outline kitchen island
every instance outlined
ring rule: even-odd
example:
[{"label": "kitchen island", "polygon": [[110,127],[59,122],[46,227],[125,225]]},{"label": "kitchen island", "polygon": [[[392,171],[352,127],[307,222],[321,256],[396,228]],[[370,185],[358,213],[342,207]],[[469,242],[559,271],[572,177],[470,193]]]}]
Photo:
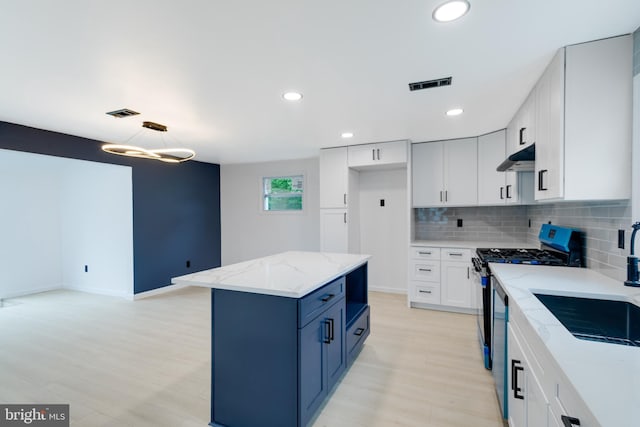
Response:
[{"label": "kitchen island", "polygon": [[357,357],[369,332],[369,310],[367,294],[367,255],[308,252],[287,252],[275,255],[173,278],[172,284],[211,287],[212,326],[211,397],[211,427],[294,426],[301,427],[309,424],[345,371]]}]

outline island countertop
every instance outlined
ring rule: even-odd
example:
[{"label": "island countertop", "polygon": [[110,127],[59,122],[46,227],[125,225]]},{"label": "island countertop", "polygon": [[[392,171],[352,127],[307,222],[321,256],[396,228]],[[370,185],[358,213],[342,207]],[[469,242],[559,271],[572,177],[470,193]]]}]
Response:
[{"label": "island countertop", "polygon": [[370,257],[369,255],[315,252],[291,251],[269,256],[176,277],[171,279],[173,284],[204,287],[287,297],[300,298],[319,288],[332,280],[345,274],[366,262]]}]

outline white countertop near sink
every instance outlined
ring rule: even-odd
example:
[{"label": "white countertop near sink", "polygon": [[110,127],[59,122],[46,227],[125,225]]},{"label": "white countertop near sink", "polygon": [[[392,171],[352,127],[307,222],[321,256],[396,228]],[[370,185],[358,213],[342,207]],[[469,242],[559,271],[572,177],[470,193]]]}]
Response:
[{"label": "white countertop near sink", "polygon": [[181,285],[205,287],[288,297],[300,298],[317,289],[332,280],[345,274],[366,262],[370,257],[369,255],[315,252],[290,251],[274,255],[172,278],[172,283]]},{"label": "white countertop near sink", "polygon": [[542,293],[604,299],[626,300],[640,306],[640,288],[625,287],[622,282],[611,279],[592,270],[580,268],[500,264],[491,263],[489,268],[504,286],[510,299],[509,304],[517,303],[535,332],[544,343],[560,368],[602,426],[622,427],[640,426],[640,348],[607,343],[585,341],[574,337],[532,293]]},{"label": "white countertop near sink", "polygon": [[525,242],[507,243],[503,242],[483,241],[463,241],[441,240],[415,240],[411,242],[411,246],[420,246],[448,248],[468,248],[472,249],[483,248],[538,248],[541,246]]}]

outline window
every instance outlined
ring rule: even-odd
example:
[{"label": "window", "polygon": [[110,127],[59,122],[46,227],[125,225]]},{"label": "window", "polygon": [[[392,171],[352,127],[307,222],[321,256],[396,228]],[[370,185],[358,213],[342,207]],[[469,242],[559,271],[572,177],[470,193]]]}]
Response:
[{"label": "window", "polygon": [[271,177],[263,177],[263,211],[302,211],[303,207],[303,175],[297,175],[295,176]]}]

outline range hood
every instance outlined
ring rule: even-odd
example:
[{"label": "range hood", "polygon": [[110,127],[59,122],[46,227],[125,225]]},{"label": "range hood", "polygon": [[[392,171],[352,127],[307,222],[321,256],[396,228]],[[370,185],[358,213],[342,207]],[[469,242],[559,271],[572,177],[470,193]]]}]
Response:
[{"label": "range hood", "polygon": [[528,171],[533,171],[535,168],[535,143],[511,155],[497,167],[496,171],[515,171],[519,172]]}]

